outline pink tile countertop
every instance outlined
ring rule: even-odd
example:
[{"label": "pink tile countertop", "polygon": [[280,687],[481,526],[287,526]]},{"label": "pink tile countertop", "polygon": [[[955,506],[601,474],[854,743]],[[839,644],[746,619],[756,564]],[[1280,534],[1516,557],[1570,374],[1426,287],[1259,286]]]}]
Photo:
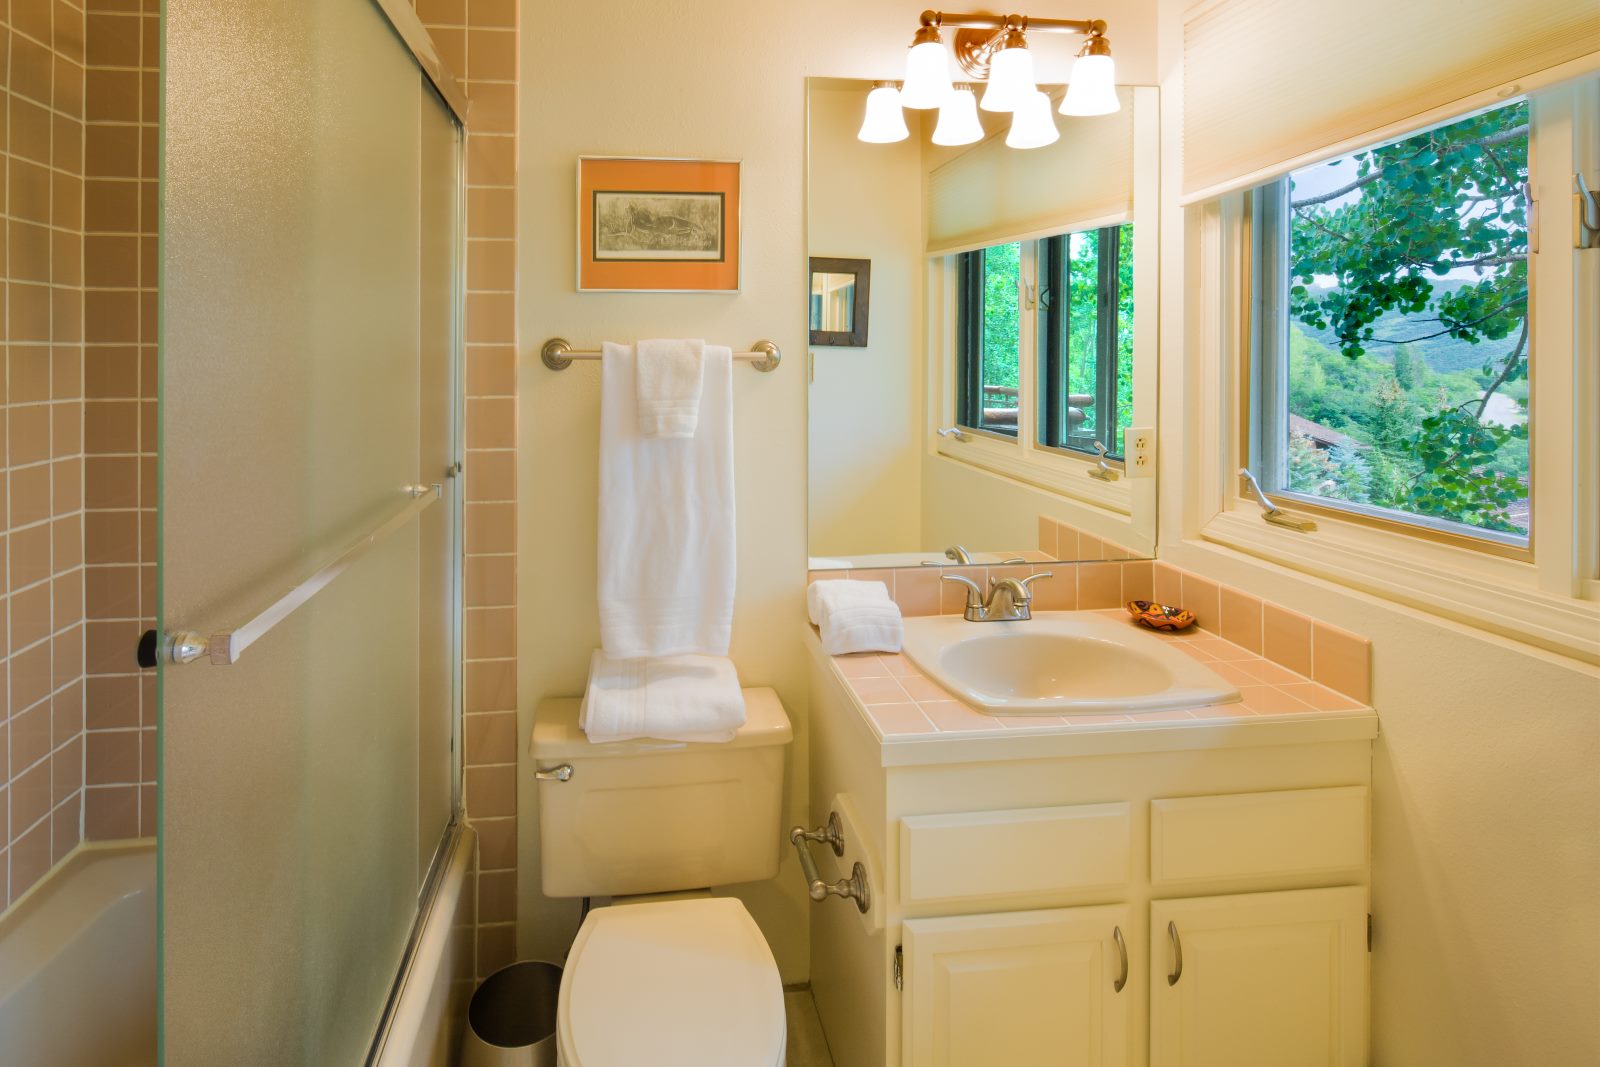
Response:
[{"label": "pink tile countertop", "polygon": [[[1139,628],[1123,610],[1095,612],[1175,644],[1240,690],[1242,701],[1230,704],[1127,714],[998,716],[974,709],[924,675],[910,659],[900,654],[863,653],[830,657],[836,671],[857,700],[871,729],[885,745],[959,739],[1038,737],[1042,735],[1080,735],[1223,727],[1235,741],[1247,741],[1254,731],[1241,728],[1336,720],[1363,724],[1356,736],[1376,736],[1376,716],[1370,707],[1209,632],[1195,629],[1178,634],[1161,634]],[[1156,747],[1197,747],[1190,743]]]}]

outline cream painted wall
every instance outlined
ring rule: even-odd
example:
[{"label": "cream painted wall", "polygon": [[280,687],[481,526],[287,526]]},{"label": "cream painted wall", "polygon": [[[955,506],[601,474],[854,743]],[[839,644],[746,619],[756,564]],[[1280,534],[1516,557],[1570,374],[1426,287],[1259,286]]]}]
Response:
[{"label": "cream painted wall", "polygon": [[[524,351],[519,372],[519,719],[525,738],[540,697],[581,693],[590,651],[599,642],[594,603],[597,377],[595,366],[580,364],[556,375],[538,364],[537,346],[554,334],[588,347],[608,338],[693,334],[737,345],[768,337],[781,345],[789,361],[771,376],[737,368],[735,386],[736,492],[739,503],[739,589],[731,654],[746,684],[775,686],[797,727],[789,764],[790,821],[805,810],[806,695],[801,633],[806,552],[805,395],[805,77],[898,78],[920,7],[899,2],[835,0],[787,5],[711,0],[666,6],[641,0],[576,5],[526,1],[522,12],[518,197],[519,239],[518,323]],[[743,291],[737,295],[579,294],[573,279],[575,158],[581,154],[633,154],[743,159],[744,240]],[[524,744],[519,777],[519,952],[560,959],[577,927],[577,902],[545,900],[539,892],[536,799]],[[807,977],[808,908],[796,863],[787,855],[777,881],[740,890],[772,944],[787,983]],[[1154,77],[1155,0],[1105,0],[1096,13],[1108,21],[1124,80],[1150,82]],[[1041,42],[1039,61],[1065,68],[1068,42]]]},{"label": "cream painted wall", "polygon": [[1038,516],[1043,515],[1083,529],[1112,542],[1123,545],[1129,538],[1126,517],[936,454],[928,454],[923,467],[925,509],[923,515],[924,543],[932,547],[961,543],[974,550],[1010,552],[1038,548]]},{"label": "cream painted wall", "polygon": [[813,557],[915,551],[924,547],[920,538],[921,482],[920,471],[922,347],[922,173],[920,137],[885,146],[857,141],[867,81],[827,87],[814,83],[809,93],[808,242],[810,256],[871,259],[868,348],[812,348],[813,369],[808,398],[808,549]]},{"label": "cream painted wall", "polygon": [[[1380,1067],[1438,1064],[1487,1066],[1600,1063],[1600,1014],[1595,1011],[1600,929],[1600,673],[1593,668],[1307,577],[1200,541],[1193,458],[1187,450],[1166,448],[1160,456],[1160,558],[1365,635],[1373,641],[1374,701],[1381,723],[1374,756],[1373,855],[1372,1062]],[[1161,412],[1165,440],[1197,440],[1202,408],[1186,337],[1184,213],[1175,201],[1180,177],[1182,0],[1162,0],[1161,53],[1164,122],[1163,289]]]}]

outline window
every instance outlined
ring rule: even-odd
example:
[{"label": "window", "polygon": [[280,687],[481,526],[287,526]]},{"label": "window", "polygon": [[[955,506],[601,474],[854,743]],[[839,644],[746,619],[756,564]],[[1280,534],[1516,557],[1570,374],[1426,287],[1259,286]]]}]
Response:
[{"label": "window", "polygon": [[958,346],[957,417],[961,425],[1013,437],[1017,436],[1020,389],[1020,370],[1022,267],[1022,243],[1007,243],[960,254],[957,258],[958,282]]},{"label": "window", "polygon": [[1255,414],[1250,451],[1267,488],[1304,503],[1514,546],[1527,545],[1531,526],[1529,371],[1533,362],[1529,313],[1529,105],[1519,102],[1300,170],[1252,195]]},{"label": "window", "polygon": [[1096,441],[1118,458],[1122,451],[1122,433],[1132,420],[1133,300],[1133,226],[1129,224],[1051,237],[1039,243],[1040,367],[1039,444],[1093,452]]},{"label": "window", "polygon": [[[1035,416],[1039,445],[1091,452],[1097,440],[1115,457],[1121,453],[1121,432],[1132,420],[1133,300],[1133,230],[1131,224],[1048,237],[1040,241],[1000,244],[957,256],[957,417],[961,425],[1015,438],[1022,423],[1021,351],[1037,348],[1039,372]],[[1023,319],[1029,309],[1036,310],[1037,318]],[[1027,299],[1030,290],[1039,293],[1036,302]]]}]

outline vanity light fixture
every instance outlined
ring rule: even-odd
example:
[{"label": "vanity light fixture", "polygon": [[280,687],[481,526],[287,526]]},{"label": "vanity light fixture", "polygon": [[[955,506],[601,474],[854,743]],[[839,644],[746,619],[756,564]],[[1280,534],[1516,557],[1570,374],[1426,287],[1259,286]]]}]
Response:
[{"label": "vanity light fixture", "polygon": [[1035,82],[1032,54],[1028,49],[1024,32],[1016,26],[1011,26],[999,35],[999,41],[989,61],[987,87],[979,105],[984,110],[994,112],[1016,112],[1038,88]]},{"label": "vanity light fixture", "polygon": [[923,110],[940,107],[953,88],[948,66],[948,59],[937,24],[925,22],[918,29],[907,55],[906,75],[900,94],[901,107]]},{"label": "vanity light fixture", "polygon": [[858,134],[858,140],[869,143],[894,143],[905,139],[910,135],[902,112],[901,91],[891,82],[878,82],[868,94],[864,119]]},{"label": "vanity light fixture", "polygon": [[1060,136],[1051,113],[1051,100],[1045,92],[1036,89],[1013,110],[1011,126],[1005,142],[1009,148],[1028,149],[1042,147],[1055,142]]},{"label": "vanity light fixture", "polygon": [[931,139],[934,144],[944,146],[957,146],[975,143],[983,138],[984,132],[978,117],[978,103],[974,87],[970,85],[955,86],[940,108],[939,120]]},{"label": "vanity light fixture", "polygon": [[1071,79],[1059,109],[1060,114],[1071,116],[1095,116],[1113,113],[1121,109],[1115,86],[1115,66],[1108,41],[1101,35],[1092,33],[1079,52],[1071,73]]},{"label": "vanity light fixture", "polygon": [[[901,108],[941,110],[933,141],[944,146],[972,143],[983,135],[971,106],[974,98],[983,110],[1014,115],[1007,143],[1015,147],[1039,147],[1058,139],[1047,96],[1039,91],[1027,32],[1079,34],[1087,38],[1076,60],[1068,90],[1059,109],[1063,115],[1083,116],[1108,114],[1121,108],[1115,89],[1115,68],[1104,20],[1033,19],[1025,15],[954,14],[928,10],[922,13],[907,56],[905,82],[896,90],[892,83],[878,82],[870,93],[859,139],[881,144],[909,137],[902,116],[890,117],[891,104]],[[979,100],[973,87],[952,85],[942,30],[955,29],[952,50],[957,63],[970,79],[986,83]]]}]

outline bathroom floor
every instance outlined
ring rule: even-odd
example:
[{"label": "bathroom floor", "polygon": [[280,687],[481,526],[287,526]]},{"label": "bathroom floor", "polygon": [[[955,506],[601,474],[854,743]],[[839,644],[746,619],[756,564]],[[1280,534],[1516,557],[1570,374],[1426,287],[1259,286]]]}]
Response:
[{"label": "bathroom floor", "polygon": [[786,1067],[833,1067],[833,1062],[809,988],[784,993],[787,1036]]}]

